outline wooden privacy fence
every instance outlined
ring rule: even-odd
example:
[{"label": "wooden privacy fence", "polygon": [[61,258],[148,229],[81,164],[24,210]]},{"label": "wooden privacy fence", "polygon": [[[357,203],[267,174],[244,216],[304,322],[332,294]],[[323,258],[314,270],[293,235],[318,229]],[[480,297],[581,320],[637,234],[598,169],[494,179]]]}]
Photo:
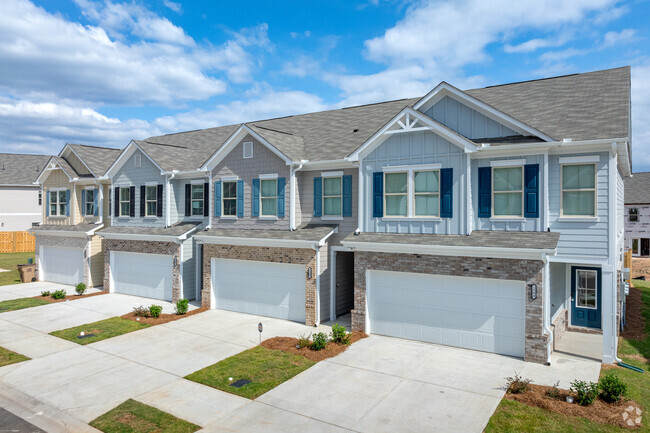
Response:
[{"label": "wooden privacy fence", "polygon": [[17,232],[0,232],[0,253],[29,252],[35,252],[35,237],[27,232],[23,231]]}]

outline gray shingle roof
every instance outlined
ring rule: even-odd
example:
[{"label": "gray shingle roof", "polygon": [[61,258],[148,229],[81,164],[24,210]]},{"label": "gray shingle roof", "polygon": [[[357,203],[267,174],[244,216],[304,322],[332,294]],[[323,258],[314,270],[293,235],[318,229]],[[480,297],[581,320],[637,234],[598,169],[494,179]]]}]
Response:
[{"label": "gray shingle roof", "polygon": [[245,238],[268,239],[288,240],[311,241],[315,242],[322,239],[332,232],[338,225],[316,224],[306,224],[299,227],[295,230],[270,230],[260,229],[256,230],[244,229],[213,229],[199,233],[197,236],[202,237],[224,237]]},{"label": "gray shingle roof", "polygon": [[625,204],[650,204],[650,172],[641,172],[639,173],[633,173],[632,177],[625,178],[624,183],[624,200]]},{"label": "gray shingle roof", "polygon": [[86,145],[67,143],[75,152],[97,177],[104,175],[106,171],[115,160],[120,153],[121,149],[110,148]]},{"label": "gray shingle roof", "polygon": [[99,224],[89,223],[80,223],[82,224],[70,225],[62,225],[44,224],[37,226],[31,227],[29,231],[37,232],[48,231],[71,232],[87,232],[97,228]]},{"label": "gray shingle roof", "polygon": [[50,160],[51,156],[45,155],[14,154],[8,153],[0,153],[0,185],[31,185],[37,178],[42,170]]},{"label": "gray shingle roof", "polygon": [[361,233],[357,235],[352,234],[346,237],[342,242],[357,242],[380,243],[408,244],[436,246],[481,247],[487,248],[492,247],[500,248],[549,249],[555,249],[561,233],[553,232],[532,232],[510,231],[473,231],[469,236],[463,235],[419,234],[379,233]]},{"label": "gray shingle roof", "polygon": [[92,177],[91,175],[82,176],[69,164],[67,160],[66,161],[63,157],[55,156],[53,157],[52,157],[59,165],[67,175],[71,178]]},{"label": "gray shingle roof", "polygon": [[105,233],[124,234],[129,234],[165,236],[172,236],[176,237],[182,235],[187,232],[200,225],[200,223],[188,222],[181,222],[168,227],[125,227],[113,226],[105,228],[98,232],[100,236]]}]

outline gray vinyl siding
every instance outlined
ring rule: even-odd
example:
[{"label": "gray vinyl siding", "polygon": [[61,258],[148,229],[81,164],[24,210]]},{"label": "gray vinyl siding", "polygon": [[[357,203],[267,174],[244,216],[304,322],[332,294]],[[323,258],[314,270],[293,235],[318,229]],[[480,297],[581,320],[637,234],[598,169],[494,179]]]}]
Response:
[{"label": "gray vinyl siding", "polygon": [[327,244],[320,248],[320,299],[320,318],[321,322],[326,322],[330,320],[330,303],[331,286],[330,281],[331,281],[329,265],[329,248]]},{"label": "gray vinyl siding", "polygon": [[[248,135],[212,170],[211,191],[211,203],[214,199],[214,182],[219,180],[223,177],[235,176],[244,181],[244,217],[235,219],[229,219],[214,217],[212,225],[215,228],[260,229],[290,229],[290,169],[286,162],[271,151],[262,144]],[[252,180],[258,178],[260,174],[273,174],[277,173],[279,178],[285,178],[285,216],[276,220],[269,220],[252,217]],[[242,142],[253,141],[253,158],[243,159],[243,147]]]},{"label": "gray vinyl siding", "polygon": [[[600,161],[596,163],[597,173],[597,221],[584,222],[576,221],[560,221],[561,192],[559,159],[563,155],[549,155],[549,226],[552,231],[561,233],[556,253],[560,256],[567,255],[571,256],[594,257],[602,258],[608,256],[609,210],[608,165],[609,155],[603,152],[598,154]],[[595,153],[588,153],[585,155],[592,155]]]},{"label": "gray vinyl siding", "polygon": [[565,304],[566,298],[566,263],[550,263],[550,275],[551,311],[550,313],[552,318],[558,310],[568,308]]},{"label": "gray vinyl siding", "polygon": [[196,259],[194,255],[195,249],[195,243],[193,238],[190,238],[182,242],[183,266],[183,298],[193,300],[196,296]]},{"label": "gray vinyl siding", "polygon": [[[544,213],[543,209],[544,179],[543,167],[544,163],[544,159],[543,155],[530,155],[528,156],[515,156],[508,158],[489,158],[472,160],[471,165],[472,175],[471,179],[472,201],[473,228],[476,230],[542,231],[547,228],[542,226]],[[500,221],[496,218],[478,218],[478,167],[489,167],[491,161],[502,160],[508,159],[525,159],[525,164],[539,164],[539,187],[538,198],[540,207],[539,218],[526,218],[521,221]],[[503,219],[508,220],[508,218]]]},{"label": "gray vinyl siding", "polygon": [[[302,211],[300,220],[302,223],[319,224],[338,224],[338,233],[333,234],[329,239],[330,245],[335,246],[339,246],[341,240],[356,230],[358,226],[358,169],[352,169],[340,170],[332,169],[331,170],[315,171],[300,171],[296,173],[298,187],[297,189],[300,193],[299,209]],[[343,175],[352,175],[352,217],[345,217],[341,220],[333,220],[313,216],[314,204],[314,178],[320,176],[324,172],[329,172],[332,171],[343,171]],[[297,208],[295,216],[299,215]]]},{"label": "gray vinyl siding", "polygon": [[[467,157],[462,149],[434,133],[428,131],[394,134],[381,144],[362,161],[362,169],[365,192],[364,196],[365,220],[364,231],[369,232],[455,234],[464,234],[464,222],[466,217],[465,200],[465,193]],[[392,219],[388,221],[381,218],[373,218],[372,188],[373,184],[373,172],[382,172],[384,167],[394,166],[429,164],[440,163],[443,168],[453,168],[453,217],[427,221],[403,219],[403,222]]]},{"label": "gray vinyl siding", "polygon": [[[207,226],[209,217],[185,216],[185,185],[191,184],[193,180],[201,180],[201,185],[209,181],[207,177],[201,178],[176,180],[172,180],[172,186],[171,188],[173,197],[171,203],[172,203],[170,215],[171,215],[171,223],[173,224],[180,221],[190,221],[199,223],[200,222]],[[214,194],[211,194],[208,205],[213,207],[213,198]]]},{"label": "gray vinyl siding", "polygon": [[449,96],[446,96],[433,106],[424,112],[428,116],[441,123],[449,128],[470,139],[502,137],[508,136],[521,135],[520,134],[457,101]]},{"label": "gray vinyl siding", "polygon": [[[116,186],[135,186],[135,197],[134,201],[135,209],[135,217],[115,217],[113,221],[114,226],[165,227],[165,217],[166,207],[163,203],[163,217],[140,217],[140,186],[144,185],[149,182],[156,182],[165,186],[165,178],[161,173],[160,169],[144,154],[137,149],[118,171],[112,180],[112,192]],[[135,167],[134,159],[136,154],[141,154],[141,167]],[[119,198],[113,197],[113,201]]]}]

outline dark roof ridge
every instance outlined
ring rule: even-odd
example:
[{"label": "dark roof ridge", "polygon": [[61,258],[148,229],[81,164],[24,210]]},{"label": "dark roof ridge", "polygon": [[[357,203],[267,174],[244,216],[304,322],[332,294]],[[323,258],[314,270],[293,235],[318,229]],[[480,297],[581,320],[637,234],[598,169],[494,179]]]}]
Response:
[{"label": "dark roof ridge", "polygon": [[295,136],[293,135],[296,135],[288,132],[282,131],[276,129],[260,126],[256,124],[251,124],[254,126],[258,128],[262,129],[279,133],[287,135]]},{"label": "dark roof ridge", "polygon": [[115,150],[120,151],[123,150],[118,148],[106,146],[101,146],[85,144],[75,143],[67,143],[65,144],[76,146],[80,146],[90,148],[96,148],[110,150]]}]

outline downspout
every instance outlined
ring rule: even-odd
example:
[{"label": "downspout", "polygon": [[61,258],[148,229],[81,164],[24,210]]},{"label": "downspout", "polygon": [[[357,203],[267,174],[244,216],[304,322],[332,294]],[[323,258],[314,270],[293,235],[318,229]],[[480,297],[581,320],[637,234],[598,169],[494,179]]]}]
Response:
[{"label": "downspout", "polygon": [[171,216],[170,214],[171,210],[170,195],[171,181],[176,175],[177,171],[173,171],[166,179],[166,204],[165,226],[167,227],[171,226]]},{"label": "downspout", "polygon": [[290,220],[290,230],[297,230],[296,218],[296,214],[295,203],[296,198],[295,194],[296,188],[296,178],[295,173],[303,168],[303,163],[301,163],[294,168],[294,164],[290,166],[290,210],[289,214]]},{"label": "downspout", "polygon": [[544,253],[542,260],[544,264],[543,273],[543,327],[548,336],[547,351],[547,365],[551,366],[551,358],[553,343],[553,333],[550,327],[550,266],[548,260],[548,256]]},{"label": "downspout", "polygon": [[362,160],[354,163],[358,165],[358,207],[357,211],[358,215],[358,225],[357,229],[359,232],[363,232],[365,228],[364,220],[366,209],[365,211],[364,202],[365,195],[364,192],[364,179],[362,167]]},{"label": "downspout", "polygon": [[103,204],[104,206],[103,197],[103,186],[99,183],[98,183],[97,179],[94,179],[94,183],[98,186],[99,197],[98,204],[99,202],[98,217],[99,221],[96,223],[98,224],[103,222]]},{"label": "downspout", "polygon": [[608,238],[609,242],[608,246],[609,250],[609,264],[612,270],[611,306],[612,304],[611,325],[612,333],[610,342],[612,353],[613,362],[621,362],[617,355],[618,335],[617,313],[618,303],[618,296],[619,290],[617,282],[617,275],[618,267],[616,262],[617,258],[616,228],[617,220],[616,218],[617,212],[616,191],[617,187],[616,183],[617,159],[617,151],[618,143],[613,141],[608,164],[608,216],[609,234]]}]

